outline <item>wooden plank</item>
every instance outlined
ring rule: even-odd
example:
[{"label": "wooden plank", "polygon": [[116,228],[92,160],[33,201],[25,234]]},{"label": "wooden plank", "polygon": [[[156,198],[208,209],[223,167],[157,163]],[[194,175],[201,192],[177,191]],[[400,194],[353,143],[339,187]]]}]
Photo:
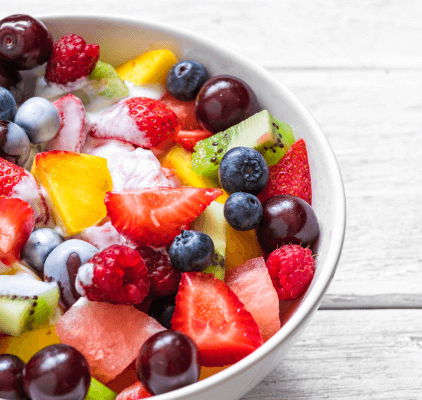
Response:
[{"label": "wooden plank", "polygon": [[343,176],[347,200],[347,228],[343,254],[334,280],[323,302],[323,308],[410,307],[422,307],[421,285],[422,279],[422,209],[421,205],[422,193],[422,71],[341,71],[335,70],[313,71],[278,70],[271,72],[296,95],[311,112],[327,136],[337,157]]},{"label": "wooden plank", "polygon": [[322,399],[345,400],[413,400],[420,399],[422,394],[422,335],[421,330],[422,310],[375,310],[357,311],[318,311],[300,339],[272,373],[242,399],[245,400],[318,400]]},{"label": "wooden plank", "polygon": [[[101,1],[101,6],[96,2],[75,1],[55,5],[53,12],[106,14],[117,15],[122,14],[137,18],[149,19],[170,24],[193,31],[208,38],[221,42],[265,67],[320,67],[363,68],[380,67],[412,68],[422,66],[422,31],[419,24],[422,19],[422,2],[415,0],[370,1],[360,2],[355,1],[309,0],[305,4],[296,0],[200,0],[175,1],[171,0],[157,0],[152,7],[150,2],[142,1],[119,2],[114,0]],[[52,12],[51,0],[39,0],[35,2],[24,0],[15,0],[0,12],[1,17],[16,13],[39,14]]]}]

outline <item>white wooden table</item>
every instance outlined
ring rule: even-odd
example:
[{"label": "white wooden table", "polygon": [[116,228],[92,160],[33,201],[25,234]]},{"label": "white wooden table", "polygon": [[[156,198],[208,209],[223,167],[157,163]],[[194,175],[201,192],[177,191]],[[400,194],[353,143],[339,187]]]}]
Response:
[{"label": "white wooden table", "polygon": [[152,1],[72,0],[64,4],[51,0],[14,0],[0,9],[0,18],[16,13],[37,14],[75,12],[129,15],[174,24],[226,44],[266,68],[296,94],[318,121],[332,146],[342,170],[347,198],[347,231],[343,254],[334,280],[315,318],[289,354],[268,377],[247,395],[243,400],[392,399],[405,400],[422,399],[422,0],[370,0],[366,1],[334,0],[159,0]]}]

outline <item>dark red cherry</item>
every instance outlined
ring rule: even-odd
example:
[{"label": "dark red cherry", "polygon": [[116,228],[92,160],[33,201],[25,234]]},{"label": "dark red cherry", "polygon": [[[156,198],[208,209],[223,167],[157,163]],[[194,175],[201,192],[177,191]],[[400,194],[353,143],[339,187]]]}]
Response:
[{"label": "dark red cherry", "polygon": [[142,346],[137,359],[136,366],[138,373],[138,378],[147,388],[152,394],[156,395],[168,392],[188,385],[197,382],[199,378],[200,370],[199,352],[196,345],[191,338],[181,332],[166,330],[155,334],[148,339]]},{"label": "dark red cherry", "polygon": [[310,205],[305,201],[298,197],[290,195],[277,195],[267,200],[263,205],[263,217],[256,230],[257,237],[260,244],[268,253],[285,244],[298,244],[306,247],[315,241],[319,233],[319,225],[314,211]]},{"label": "dark red cherry", "polygon": [[15,400],[23,400],[27,399],[22,386],[22,373],[25,363],[18,357],[14,355],[8,354],[0,354],[0,399]]},{"label": "dark red cherry", "polygon": [[91,381],[90,370],[87,360],[79,351],[72,347],[64,344],[56,344],[44,348],[34,355],[27,363],[23,371],[23,386],[26,393],[32,400],[83,400],[86,396]]},{"label": "dark red cherry", "polygon": [[0,58],[9,64],[13,65],[19,70],[28,70],[42,64],[47,61],[51,53],[53,46],[53,40],[52,35],[42,22],[28,15],[21,14],[17,14],[6,17],[0,21]]},{"label": "dark red cherry", "polygon": [[195,111],[196,119],[203,128],[214,133],[226,130],[230,127],[237,124],[261,110],[260,109],[256,95],[247,83],[237,78],[227,75],[220,75],[210,79],[203,85],[196,98],[195,103]]}]

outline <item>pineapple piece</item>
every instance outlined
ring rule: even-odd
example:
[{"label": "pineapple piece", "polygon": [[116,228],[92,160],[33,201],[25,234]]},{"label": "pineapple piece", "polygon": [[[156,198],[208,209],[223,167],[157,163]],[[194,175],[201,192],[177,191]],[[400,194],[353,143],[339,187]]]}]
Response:
[{"label": "pineapple piece", "polygon": [[107,160],[101,157],[65,151],[52,151],[38,154],[34,161],[31,172],[39,183],[45,188],[49,196],[50,206],[56,223],[63,231],[63,235],[68,237],[79,233],[84,229],[100,222],[106,215],[106,208],[104,202],[106,192],[112,190],[112,181],[110,173],[107,167]]},{"label": "pineapple piece", "polygon": [[167,75],[170,69],[177,61],[176,57],[170,50],[164,49],[160,49],[147,52],[116,67],[116,71],[122,79],[132,82],[137,85],[141,85],[151,83],[156,83],[165,84]]},{"label": "pineapple piece", "polygon": [[[198,175],[191,167],[192,153],[185,149],[180,145],[177,144],[171,148],[162,161],[162,167],[172,170],[181,184],[185,186],[204,188],[216,188],[220,186],[213,180],[205,176]],[[224,193],[215,200],[223,204],[225,202],[229,195],[224,191]]]}]

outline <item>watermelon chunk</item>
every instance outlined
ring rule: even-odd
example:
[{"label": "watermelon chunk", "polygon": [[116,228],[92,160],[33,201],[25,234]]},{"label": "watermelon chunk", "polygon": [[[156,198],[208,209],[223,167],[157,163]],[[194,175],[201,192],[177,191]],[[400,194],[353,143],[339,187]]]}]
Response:
[{"label": "watermelon chunk", "polygon": [[129,305],[116,305],[103,302],[89,302],[85,298],[81,298],[61,317],[56,327],[56,332],[61,342],[72,346],[79,350],[86,358],[91,367],[92,375],[102,383],[106,383],[112,380],[135,360],[142,345],[148,338],[157,332],[165,330],[155,319]]},{"label": "watermelon chunk", "polygon": [[270,277],[263,257],[259,257],[250,260],[226,272],[225,282],[230,287],[254,318],[260,329],[264,342],[271,337],[280,329],[281,325],[279,315],[279,299]]},{"label": "watermelon chunk", "polygon": [[141,383],[142,382],[137,382],[132,385],[124,390],[117,396],[116,400],[139,400],[145,398],[152,397],[152,396]]}]

